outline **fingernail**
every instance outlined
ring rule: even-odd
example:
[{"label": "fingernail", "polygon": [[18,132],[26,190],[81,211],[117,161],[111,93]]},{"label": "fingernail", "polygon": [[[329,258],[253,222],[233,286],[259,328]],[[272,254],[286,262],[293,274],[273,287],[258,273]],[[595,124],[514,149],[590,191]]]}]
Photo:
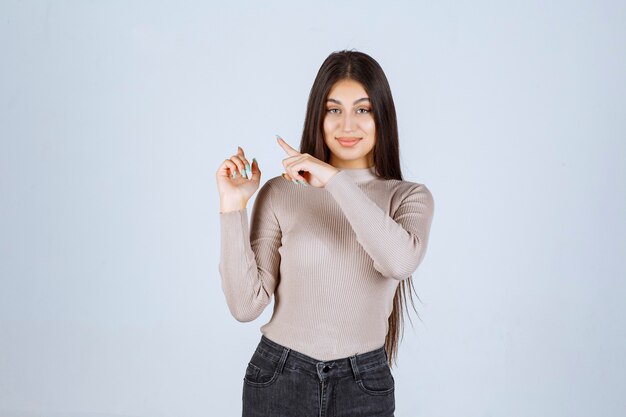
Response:
[{"label": "fingernail", "polygon": [[282,139],[282,137],[281,137],[277,134],[275,135],[277,139]]},{"label": "fingernail", "polygon": [[254,158],[253,157],[253,162],[257,164],[258,166],[258,161]]},{"label": "fingernail", "polygon": [[245,166],[245,168],[247,176],[251,176],[252,175],[251,168],[250,164],[247,163]]},{"label": "fingernail", "polygon": [[234,171],[232,175],[232,177],[233,179],[237,177],[237,171]]},{"label": "fingernail", "polygon": [[296,185],[297,184],[299,183],[294,179],[292,179],[292,183],[293,181]]},{"label": "fingernail", "polygon": [[305,182],[301,180],[298,180],[300,184],[304,186],[308,186],[309,185]]}]

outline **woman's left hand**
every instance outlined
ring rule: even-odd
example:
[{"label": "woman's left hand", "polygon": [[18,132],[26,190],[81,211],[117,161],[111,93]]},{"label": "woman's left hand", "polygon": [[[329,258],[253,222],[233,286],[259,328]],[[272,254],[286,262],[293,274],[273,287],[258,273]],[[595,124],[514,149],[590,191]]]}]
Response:
[{"label": "woman's left hand", "polygon": [[278,143],[285,151],[290,156],[282,160],[285,170],[283,177],[289,180],[303,181],[315,187],[322,188],[339,170],[333,166],[322,161],[314,157],[307,153],[300,153],[294,149],[281,138],[277,136]]}]

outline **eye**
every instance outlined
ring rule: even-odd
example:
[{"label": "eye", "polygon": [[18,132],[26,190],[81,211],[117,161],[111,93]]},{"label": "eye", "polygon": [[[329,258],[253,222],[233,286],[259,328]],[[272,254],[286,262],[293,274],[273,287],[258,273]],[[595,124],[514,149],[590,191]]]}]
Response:
[{"label": "eye", "polygon": [[362,114],[367,114],[371,112],[371,110],[366,108],[359,108],[358,110],[357,108],[357,113]]},{"label": "eye", "polygon": [[339,112],[340,110],[336,108],[329,108],[331,109],[327,109],[327,113],[334,114],[340,113]]}]

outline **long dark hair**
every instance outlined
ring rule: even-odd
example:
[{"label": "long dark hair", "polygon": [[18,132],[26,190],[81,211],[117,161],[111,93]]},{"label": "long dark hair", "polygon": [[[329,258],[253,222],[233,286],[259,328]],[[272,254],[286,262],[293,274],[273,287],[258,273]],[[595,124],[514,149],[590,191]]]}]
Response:
[{"label": "long dark hair", "polygon": [[[345,79],[351,79],[362,84],[369,97],[375,123],[376,137],[373,153],[376,175],[385,179],[403,180],[400,165],[398,131],[395,107],[388,81],[380,65],[370,56],[362,52],[345,50],[331,53],[322,64],[315,79],[309,95],[300,148],[300,153],[307,153],[329,164],[331,153],[324,140],[323,125],[328,94],[335,83]],[[411,289],[415,290],[410,276],[399,283],[393,301],[393,309],[388,321],[389,326],[385,344],[390,367],[397,361],[397,355],[399,339],[403,336],[404,318],[402,314],[403,307],[407,310],[407,291],[414,310],[416,312]]]}]

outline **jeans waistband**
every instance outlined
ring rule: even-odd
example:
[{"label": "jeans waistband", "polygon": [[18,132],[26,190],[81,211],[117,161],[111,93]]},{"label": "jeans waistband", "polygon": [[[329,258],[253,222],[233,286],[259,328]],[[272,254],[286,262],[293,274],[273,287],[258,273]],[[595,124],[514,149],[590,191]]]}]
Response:
[{"label": "jeans waistband", "polygon": [[348,357],[324,361],[319,360],[279,344],[262,335],[256,350],[259,354],[269,358],[278,363],[278,372],[282,372],[284,367],[292,369],[299,369],[315,373],[322,380],[330,376],[340,377],[348,374],[352,374],[356,380],[360,380],[360,373],[384,365],[388,364],[388,357],[384,346],[371,351],[355,355]]}]

